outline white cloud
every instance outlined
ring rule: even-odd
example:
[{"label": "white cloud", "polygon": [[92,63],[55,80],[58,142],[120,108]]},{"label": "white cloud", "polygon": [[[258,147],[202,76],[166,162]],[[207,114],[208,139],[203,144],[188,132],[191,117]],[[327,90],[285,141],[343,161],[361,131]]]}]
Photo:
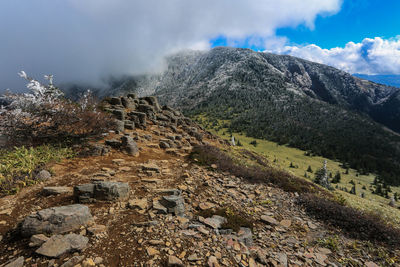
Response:
[{"label": "white cloud", "polygon": [[317,14],[332,14],[339,11],[342,0],[201,0],[65,0],[61,1],[47,0],[0,0],[0,35],[2,40],[0,44],[1,57],[0,64],[0,89],[15,86],[16,73],[22,69],[34,75],[54,72],[56,81],[83,81],[90,82],[97,81],[105,75],[113,75],[134,73],[152,70],[160,64],[160,59],[167,53],[183,48],[207,48],[209,40],[223,34],[233,43],[249,36],[258,36],[265,38],[272,36],[278,27],[295,26],[303,24],[311,28]]},{"label": "white cloud", "polygon": [[269,52],[281,54],[287,54],[336,67],[350,73],[375,74],[400,74],[400,36],[390,39],[383,39],[379,37],[375,37],[374,39],[366,38],[360,43],[349,42],[343,48],[339,47],[328,49],[324,49],[314,44],[303,46],[289,46],[281,43],[280,45],[273,44],[273,47],[267,43],[267,51]]}]

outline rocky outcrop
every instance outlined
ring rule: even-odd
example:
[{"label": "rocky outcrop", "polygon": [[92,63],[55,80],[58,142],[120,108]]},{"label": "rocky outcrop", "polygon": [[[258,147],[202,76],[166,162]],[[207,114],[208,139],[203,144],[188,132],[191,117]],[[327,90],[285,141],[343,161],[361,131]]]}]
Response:
[{"label": "rocky outcrop", "polygon": [[64,233],[76,230],[85,225],[93,218],[88,207],[80,204],[76,204],[67,206],[55,207],[39,211],[26,217],[22,224],[21,229],[21,234],[27,237],[32,235],[45,233],[46,234],[57,234]]},{"label": "rocky outcrop", "polygon": [[108,201],[122,200],[126,199],[129,195],[130,188],[128,183],[115,182],[105,181],[95,181],[95,182],[88,184],[79,185],[74,187],[74,197],[77,202],[82,203],[88,203],[93,202],[97,200]]}]

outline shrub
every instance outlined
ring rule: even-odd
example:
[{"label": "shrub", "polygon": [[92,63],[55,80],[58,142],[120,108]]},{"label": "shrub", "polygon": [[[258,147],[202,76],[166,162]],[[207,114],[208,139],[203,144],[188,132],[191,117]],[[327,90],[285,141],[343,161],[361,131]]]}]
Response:
[{"label": "shrub", "polygon": [[328,192],[322,189],[310,182],[292,175],[284,171],[269,167],[254,166],[248,167],[243,165],[232,158],[218,148],[213,146],[201,145],[194,147],[190,156],[195,161],[203,165],[207,165],[216,164],[219,169],[230,173],[236,176],[247,180],[251,182],[257,182],[270,183],[288,192],[300,192],[298,193],[307,192],[318,192],[321,194],[331,196]]},{"label": "shrub", "polygon": [[96,107],[96,102],[89,91],[85,94],[76,102],[64,98],[62,92],[52,84],[52,75],[45,76],[49,81],[49,85],[44,85],[34,79],[27,76],[25,72],[21,72],[20,76],[29,82],[27,86],[30,92],[22,94],[13,94],[9,93],[2,97],[11,103],[4,110],[0,111],[1,120],[0,123],[0,135],[4,135],[7,139],[9,146],[24,145],[38,145],[46,143],[70,143],[80,141],[88,137],[95,137],[106,131],[113,124],[110,116],[100,111]]},{"label": "shrub", "polygon": [[354,238],[383,242],[390,245],[397,245],[400,241],[400,230],[393,227],[387,224],[378,216],[364,213],[355,209],[345,206],[331,200],[311,194],[304,194],[299,197],[298,203],[304,207],[306,211],[316,218],[325,222],[333,226],[338,227],[345,231],[350,236]]}]

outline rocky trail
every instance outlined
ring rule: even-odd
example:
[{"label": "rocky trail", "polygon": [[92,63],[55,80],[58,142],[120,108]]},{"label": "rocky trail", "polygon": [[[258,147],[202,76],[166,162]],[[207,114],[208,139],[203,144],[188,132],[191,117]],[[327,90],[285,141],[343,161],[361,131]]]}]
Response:
[{"label": "rocky trail", "polygon": [[[194,145],[205,143],[221,147],[224,142],[206,132],[172,109],[159,107],[154,98],[140,100],[132,96],[129,98],[112,98],[107,108],[119,117],[122,129],[107,134],[103,140],[93,144],[86,152],[92,155],[66,160],[51,166],[52,176],[46,170],[40,174],[45,177],[40,183],[22,190],[17,194],[0,199],[0,266],[84,266],[252,266],[377,266],[376,259],[364,251],[347,248],[346,244],[356,244],[355,240],[348,239],[338,231],[312,219],[295,204],[296,194],[286,192],[267,184],[252,184],[214,168],[199,166],[188,157]],[[335,244],[343,244],[339,250]]]}]

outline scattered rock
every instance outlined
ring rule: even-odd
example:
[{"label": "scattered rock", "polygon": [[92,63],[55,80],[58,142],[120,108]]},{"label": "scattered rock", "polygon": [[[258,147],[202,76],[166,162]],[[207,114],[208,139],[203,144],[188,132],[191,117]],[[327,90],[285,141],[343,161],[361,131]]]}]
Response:
[{"label": "scattered rock", "polygon": [[104,225],[94,225],[92,226],[87,228],[87,230],[90,234],[94,235],[98,235],[103,233],[106,232],[107,227]]},{"label": "scattered rock", "polygon": [[77,265],[83,261],[84,257],[85,256],[74,256],[71,258],[63,264],[62,263],[61,267],[73,267]]},{"label": "scattered rock", "polygon": [[210,218],[208,218],[204,219],[203,223],[215,229],[217,229],[221,228],[222,224],[226,223],[227,221],[227,219],[221,216],[217,215],[214,215]]},{"label": "scattered rock", "polygon": [[184,267],[184,265],[182,261],[178,258],[174,256],[173,257],[172,255],[168,257],[168,266],[171,267]]},{"label": "scattered rock", "polygon": [[144,199],[137,199],[129,200],[128,204],[129,208],[136,209],[136,208],[142,210],[147,210],[148,208],[148,203],[146,198],[142,198]]},{"label": "scattered rock", "polygon": [[47,170],[42,170],[36,175],[36,179],[42,181],[49,180],[51,177],[50,171],[49,173]]},{"label": "scattered rock", "polygon": [[151,247],[148,247],[146,250],[148,255],[150,256],[154,256],[159,254],[160,252],[157,250]]},{"label": "scattered rock", "polygon": [[26,217],[22,224],[21,231],[22,235],[28,237],[37,234],[46,233],[50,234],[57,233],[57,234],[64,233],[76,230],[85,225],[93,218],[88,207],[83,205],[77,204],[73,205],[63,206],[59,207],[55,207],[39,211]]},{"label": "scattered rock", "polygon": [[238,239],[239,241],[244,243],[248,247],[253,245],[253,237],[252,239],[253,234],[250,228],[240,227],[240,229],[238,233]]},{"label": "scattered rock", "polygon": [[214,256],[210,256],[207,262],[208,266],[211,267],[220,267],[220,263],[219,265],[217,258]]},{"label": "scattered rock", "polygon": [[168,211],[168,212],[173,213],[178,216],[183,216],[185,211],[185,209],[183,197],[174,195],[169,195],[171,196],[163,196],[161,201],[160,203],[169,210]]},{"label": "scattered rock", "polygon": [[54,258],[57,258],[66,253],[77,251],[80,251],[86,248],[88,242],[88,238],[80,235],[74,234],[68,234],[64,236],[62,235],[54,235],[38,249],[34,252],[41,255]]},{"label": "scattered rock", "polygon": [[43,234],[39,234],[31,236],[29,246],[32,247],[37,247],[41,246],[41,245],[49,240],[49,238]]},{"label": "scattered rock", "polygon": [[215,204],[208,202],[203,202],[199,204],[199,208],[202,210],[206,210],[211,209],[215,207]]},{"label": "scattered rock", "polygon": [[24,263],[24,258],[25,257],[21,256],[17,258],[12,260],[7,264],[3,266],[5,267],[23,267]]},{"label": "scattered rock", "polygon": [[82,262],[82,267],[95,267],[96,265],[94,261],[92,260],[94,259],[89,258],[85,260]]},{"label": "scattered rock", "polygon": [[276,220],[272,217],[266,215],[262,215],[261,217],[261,221],[263,221],[265,223],[275,226],[279,224],[277,220]]},{"label": "scattered rock", "polygon": [[287,228],[289,228],[291,225],[291,220],[282,220],[279,224],[284,227]]}]

